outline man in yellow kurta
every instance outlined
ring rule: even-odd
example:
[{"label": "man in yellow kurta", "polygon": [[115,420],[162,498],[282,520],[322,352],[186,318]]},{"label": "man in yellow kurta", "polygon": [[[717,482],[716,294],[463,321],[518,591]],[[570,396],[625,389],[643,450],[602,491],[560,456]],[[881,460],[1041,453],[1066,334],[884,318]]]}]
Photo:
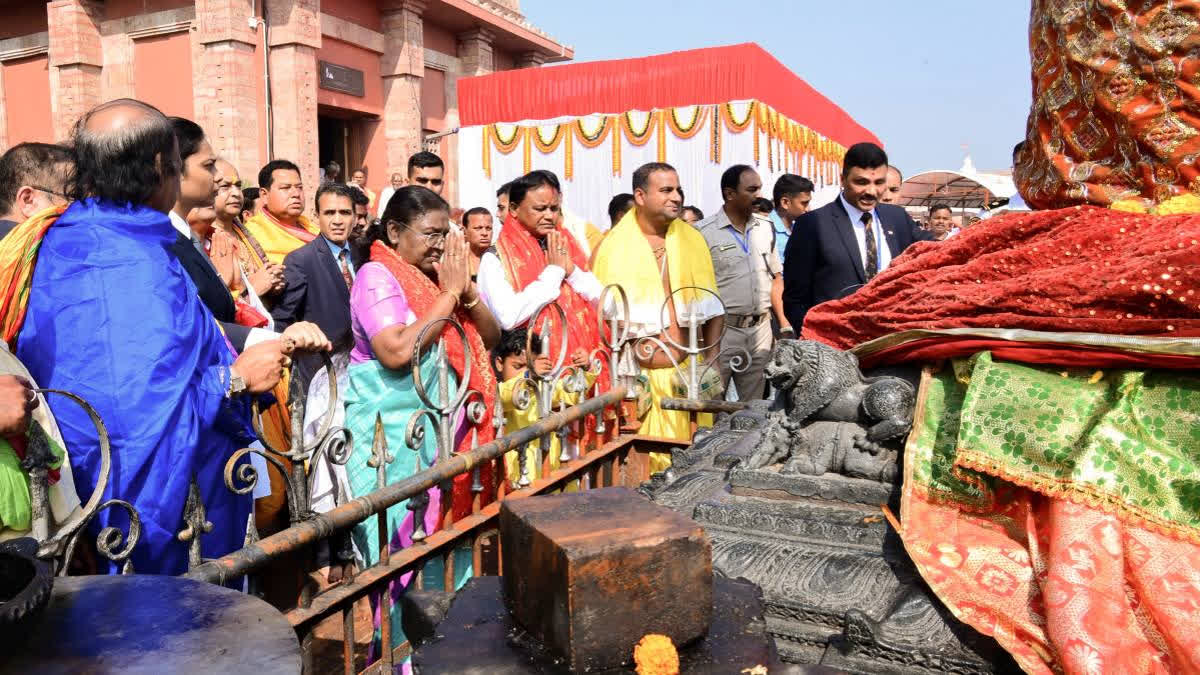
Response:
[{"label": "man in yellow kurta", "polygon": [[282,264],[287,254],[311,241],[319,234],[320,230],[303,216],[304,206],[304,188],[298,166],[287,160],[272,160],[260,170],[258,177],[261,194],[264,199],[261,211],[243,225],[260,245],[271,263]]},{"label": "man in yellow kurta", "polygon": [[[622,285],[628,297],[630,315],[627,319],[634,337],[659,337],[670,352],[669,356],[660,349],[647,359],[642,349],[622,355],[622,362],[634,360],[649,382],[651,406],[638,433],[687,441],[691,433],[688,413],[662,410],[659,403],[662,398],[676,396],[674,381],[686,375],[686,354],[670,344],[687,345],[686,327],[693,318],[699,332],[698,344],[716,349],[723,326],[723,309],[719,297],[709,249],[699,232],[679,218],[683,199],[676,170],[668,164],[650,162],[633,173],[634,208],[628,211],[605,237],[596,254],[593,272],[602,283]],[[661,471],[670,465],[670,456],[652,453],[652,471]],[[673,296],[673,302],[663,311],[667,295],[676,289],[686,289]],[[711,358],[716,354],[710,350],[704,353]]]}]

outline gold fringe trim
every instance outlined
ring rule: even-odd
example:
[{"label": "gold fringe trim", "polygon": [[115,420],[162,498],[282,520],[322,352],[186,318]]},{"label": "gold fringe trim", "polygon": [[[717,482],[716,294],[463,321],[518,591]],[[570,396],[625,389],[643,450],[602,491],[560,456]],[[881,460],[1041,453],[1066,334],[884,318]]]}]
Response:
[{"label": "gold fringe trim", "polygon": [[1158,515],[1148,509],[1131,504],[1116,496],[1070,480],[1024,472],[1018,473],[999,463],[989,456],[975,451],[959,449],[956,454],[955,465],[990,475],[1050,497],[1063,499],[1079,505],[1097,509],[1114,516],[1128,524],[1196,544],[1200,544],[1200,527],[1182,525]]}]

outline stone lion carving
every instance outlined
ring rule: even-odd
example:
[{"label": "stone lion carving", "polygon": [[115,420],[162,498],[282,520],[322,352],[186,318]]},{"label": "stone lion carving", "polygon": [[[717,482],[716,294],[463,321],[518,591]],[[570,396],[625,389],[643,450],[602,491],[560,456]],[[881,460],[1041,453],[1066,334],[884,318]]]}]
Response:
[{"label": "stone lion carving", "polygon": [[915,393],[911,384],[897,377],[869,377],[862,375],[855,355],[813,341],[779,340],[765,369],[766,376],[778,393],[770,409],[768,426],[762,446],[748,460],[748,468],[755,469],[783,462],[782,473],[817,475],[832,472],[879,480],[893,480],[896,474],[896,453],[885,448],[882,443],[903,437],[911,430]]}]

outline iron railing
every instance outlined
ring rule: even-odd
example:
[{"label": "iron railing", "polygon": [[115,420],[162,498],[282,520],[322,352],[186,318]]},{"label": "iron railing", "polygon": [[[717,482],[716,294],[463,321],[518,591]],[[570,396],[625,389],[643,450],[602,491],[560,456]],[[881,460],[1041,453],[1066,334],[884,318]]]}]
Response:
[{"label": "iron railing", "polygon": [[[454,551],[470,549],[473,575],[502,573],[496,524],[501,499],[522,498],[573,485],[581,489],[621,485],[635,487],[650,478],[649,452],[668,452],[687,443],[630,434],[622,402],[635,397],[634,388],[617,373],[620,353],[628,348],[644,360],[663,349],[684,384],[689,398],[667,409],[708,410],[718,402],[699,401],[701,378],[720,358],[731,357],[733,370],[744,368],[750,356],[720,352],[701,366],[698,360],[720,344],[700,345],[700,322],[685,316],[686,345],[669,336],[633,336],[628,326],[629,302],[621,286],[609,285],[600,299],[602,345],[589,355],[587,364],[566,366],[566,316],[556,303],[545,306],[530,322],[530,335],[539,330],[545,355],[552,356],[553,367],[548,373],[533,373],[515,390],[513,404],[519,410],[535,409],[536,421],[521,430],[503,436],[504,412],[497,394],[493,418],[497,439],[479,446],[485,396],[468,388],[471,360],[468,353],[460,387],[452,393],[449,361],[443,344],[435,342],[436,395],[431,395],[421,373],[422,349],[428,331],[450,328],[467,344],[462,326],[450,318],[427,324],[413,347],[413,382],[422,406],[405,427],[405,450],[389,449],[381,418],[376,417],[369,466],[378,472],[374,491],[357,497],[335,491],[334,508],[319,514],[312,503],[314,473],[321,460],[340,467],[349,460],[353,446],[349,431],[333,425],[333,407],[323,416],[317,435],[306,444],[304,426],[307,392],[295,378],[289,390],[290,448],[275,448],[264,434],[260,411],[254,403],[252,423],[263,448],[238,449],[225,463],[225,484],[235,494],[248,495],[263,476],[243,460],[253,453],[284,475],[289,528],[262,538],[252,516],[246,526],[245,547],[216,559],[204,557],[203,538],[213,529],[194,479],[191,483],[178,538],[189,545],[188,577],[226,585],[244,577],[251,593],[258,587],[255,576],[275,560],[298,554],[304,572],[316,571],[316,545],[332,538],[348,549],[348,530],[375,517],[379,560],[319,592],[306,585],[295,607],[282,607],[301,639],[307,673],[322,656],[313,633],[324,620],[342,618],[341,669],[348,673],[360,671],[353,615],[355,603],[368,595],[376,598],[381,618],[381,644],[391,647],[389,583],[413,572],[417,589],[424,587],[426,564],[440,559],[444,573],[441,587],[450,589],[454,581]],[[119,508],[129,513],[129,532],[106,527],[99,534],[95,549],[127,573],[132,571],[129,557],[140,536],[139,516],[129,503],[114,498],[100,503],[111,469],[111,450],[103,422],[87,402],[64,391],[38,390],[42,393],[66,396],[86,409],[98,431],[102,471],[89,501],[67,523],[52,533],[47,495],[48,471],[52,458],[47,441],[34,433],[23,467],[29,472],[34,503],[33,536],[42,542],[41,555],[55,559],[57,572],[64,575],[85,528],[102,508]],[[436,461],[399,481],[388,484],[385,471],[398,452],[423,448],[426,420],[435,429]],[[415,517],[411,546],[393,549],[387,509],[406,500]],[[451,494],[454,477],[469,473],[474,497],[468,516],[454,521]],[[408,654],[408,644],[382,650],[366,670],[385,671]],[[461,454],[454,453],[454,420],[464,417],[473,449]],[[441,511],[432,532],[423,529],[431,489],[441,490]],[[324,359],[331,403],[338,401],[336,373],[328,357]],[[505,454],[517,451],[519,474],[511,483],[505,474]],[[549,355],[552,318],[562,327],[559,354]],[[538,445],[536,477],[526,470],[526,446]],[[580,396],[577,405],[553,404],[556,389]],[[559,439],[558,469],[550,470],[551,435]],[[494,484],[483,486],[481,467],[491,465]],[[609,381],[587,384],[608,363]],[[531,368],[536,356],[527,342],[527,359]],[[665,324],[672,293],[662,305]],[[483,494],[494,494],[495,500],[484,505]],[[595,420],[588,434],[587,418]]]}]

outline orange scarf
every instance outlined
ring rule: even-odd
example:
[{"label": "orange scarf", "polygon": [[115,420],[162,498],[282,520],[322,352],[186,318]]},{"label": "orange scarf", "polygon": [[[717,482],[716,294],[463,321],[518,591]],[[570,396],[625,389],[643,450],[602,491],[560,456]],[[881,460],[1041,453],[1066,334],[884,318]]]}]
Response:
[{"label": "orange scarf", "polygon": [[67,207],[63,206],[45,209],[14,228],[0,243],[0,336],[9,346],[10,350],[15,351],[17,338],[25,317],[32,283],[32,276],[40,246],[49,228]]},{"label": "orange scarf", "polygon": [[[471,370],[468,382],[463,385],[482,394],[484,403],[484,417],[476,426],[478,444],[482,445],[495,439],[493,414],[497,389],[497,383],[489,361],[489,353],[468,311],[459,306],[453,316],[464,329],[470,349],[466,349],[459,333],[448,323],[443,326],[441,336],[448,360],[461,381],[467,358],[471,358]],[[380,241],[374,241],[370,250],[370,259],[383,265],[400,283],[412,312],[419,317],[428,314],[441,292],[437,284],[419,269],[406,261]],[[470,513],[472,496],[469,490],[471,475],[465,474],[455,478],[453,506],[456,520]],[[490,502],[490,489],[494,484],[491,478],[490,465],[483,465],[480,478],[484,486],[481,505]],[[465,434],[459,443],[457,452],[462,453],[472,450],[470,434]],[[420,364],[413,363],[412,367],[417,368]]]}]

